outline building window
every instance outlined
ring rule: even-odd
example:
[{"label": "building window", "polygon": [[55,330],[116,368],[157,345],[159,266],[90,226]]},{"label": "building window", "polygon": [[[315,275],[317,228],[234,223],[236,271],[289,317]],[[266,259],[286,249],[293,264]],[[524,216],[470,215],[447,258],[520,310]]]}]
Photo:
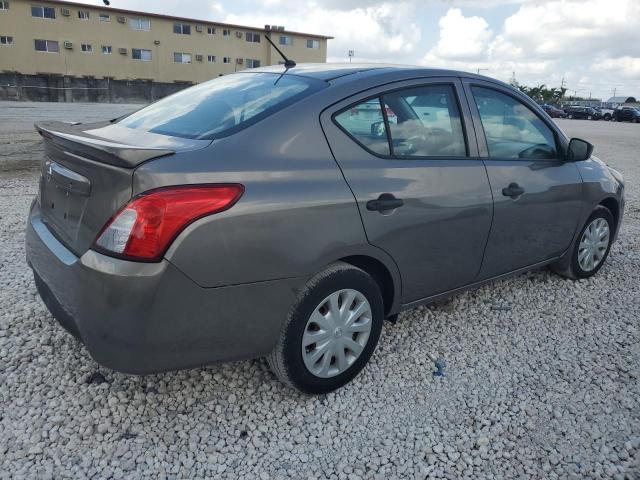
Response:
[{"label": "building window", "polygon": [[35,39],[35,50],[37,51],[55,53],[59,53],[59,46],[58,41],[39,39]]},{"label": "building window", "polygon": [[149,31],[150,29],[150,20],[141,18],[130,18],[130,23],[131,27],[135,30],[145,31]]},{"label": "building window", "polygon": [[51,7],[37,6],[31,6],[31,13],[33,17],[52,19],[56,19],[55,8]]},{"label": "building window", "polygon": [[108,14],[100,13],[99,16],[99,20],[102,22],[110,22],[110,15]]},{"label": "building window", "polygon": [[0,10],[9,10],[9,1],[0,1]]},{"label": "building window", "polygon": [[78,13],[78,18],[81,20],[89,20],[90,16],[90,12],[89,11],[79,10]]},{"label": "building window", "polygon": [[227,56],[223,57],[223,63],[227,64],[231,63],[231,57],[225,57]]},{"label": "building window", "polygon": [[92,53],[92,45],[90,44],[81,44],[81,51],[87,53]]},{"label": "building window", "polygon": [[223,29],[223,37],[226,38],[230,38],[231,36],[231,30],[229,29]]},{"label": "building window", "polygon": [[152,54],[151,50],[141,49],[132,48],[132,59],[136,60],[145,61],[150,61],[152,58]]},{"label": "building window", "polygon": [[248,32],[247,31],[245,35],[246,37],[246,41],[252,43],[260,43],[260,34],[256,33]]},{"label": "building window", "polygon": [[11,36],[0,36],[0,45],[9,45],[13,44],[13,37]]},{"label": "building window", "polygon": [[260,67],[260,60],[252,59],[245,59],[245,64],[247,68],[256,68]]},{"label": "building window", "polygon": [[112,46],[108,45],[103,45],[102,48],[102,53],[105,54],[112,54]]},{"label": "building window", "polygon": [[177,34],[190,35],[191,33],[191,26],[187,24],[180,24],[174,23],[173,28],[173,32]]},{"label": "building window", "polygon": [[192,55],[188,53],[174,52],[173,57],[174,55],[174,62],[177,63],[188,64],[192,63]]},{"label": "building window", "polygon": [[216,33],[216,28],[211,26],[207,27],[207,33],[210,35],[212,35]]},{"label": "building window", "polygon": [[215,63],[216,61],[216,56],[214,55],[208,55],[208,62]]},{"label": "building window", "polygon": [[284,45],[291,46],[293,43],[292,37],[290,36],[281,35],[279,38],[279,43],[280,45]]},{"label": "building window", "polygon": [[307,41],[307,48],[314,49],[318,49],[320,45],[319,44],[319,40],[309,39]]}]

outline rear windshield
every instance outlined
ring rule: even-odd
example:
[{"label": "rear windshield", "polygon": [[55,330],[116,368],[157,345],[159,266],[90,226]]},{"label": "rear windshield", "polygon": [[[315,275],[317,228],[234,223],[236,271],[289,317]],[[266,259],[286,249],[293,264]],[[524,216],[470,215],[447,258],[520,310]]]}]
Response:
[{"label": "rear windshield", "polygon": [[211,139],[225,136],[260,120],[312,93],[324,87],[326,82],[295,76],[270,73],[240,73],[222,77],[191,87],[152,104],[118,121],[121,126],[172,136],[196,139]]}]

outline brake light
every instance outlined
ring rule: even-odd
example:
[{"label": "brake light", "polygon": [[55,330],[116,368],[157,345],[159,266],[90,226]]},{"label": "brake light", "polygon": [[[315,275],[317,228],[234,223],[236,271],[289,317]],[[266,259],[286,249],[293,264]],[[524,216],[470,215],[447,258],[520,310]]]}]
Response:
[{"label": "brake light", "polygon": [[224,211],[232,207],[244,193],[244,187],[239,184],[221,184],[217,185],[198,185],[165,187],[149,191],[135,197],[107,222],[95,240],[93,248],[106,254],[133,260],[150,261],[160,260],[173,240],[190,224],[203,217]]}]

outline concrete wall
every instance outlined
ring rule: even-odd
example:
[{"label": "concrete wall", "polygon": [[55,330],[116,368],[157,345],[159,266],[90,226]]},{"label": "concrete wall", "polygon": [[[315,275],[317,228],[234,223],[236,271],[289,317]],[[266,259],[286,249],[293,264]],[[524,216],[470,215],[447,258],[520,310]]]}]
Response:
[{"label": "concrete wall", "polygon": [[139,80],[123,80],[101,79],[85,77],[73,77],[57,75],[25,75],[18,73],[6,73],[0,73],[0,100],[67,102],[133,103],[149,103],[169,95],[189,86],[191,84],[167,83]]},{"label": "concrete wall", "polygon": [[[264,38],[267,32],[263,29],[192,20],[100,7],[55,1],[10,0],[8,10],[0,10],[0,36],[13,36],[13,45],[0,45],[0,71],[15,71],[25,74],[54,74],[70,76],[93,76],[97,78],[110,77],[117,79],[148,79],[164,83],[177,82],[200,82],[246,68],[246,59],[260,60],[262,66],[278,63],[281,59]],[[326,62],[327,37],[289,32],[270,32],[272,40],[278,45],[280,35],[291,35],[294,44],[280,47],[284,53],[299,62]],[[58,41],[59,52],[41,52],[35,50],[35,39]],[[55,19],[32,17],[31,6],[46,6],[55,8]],[[135,30],[130,23],[135,17],[150,20],[150,31]],[[132,48],[151,50],[150,61],[132,59]],[[174,63],[174,52],[190,53],[193,57],[190,64]],[[175,34],[172,29],[175,23],[191,25],[191,35]],[[246,32],[257,33],[260,37],[259,44],[246,41]],[[319,49],[307,48],[308,39],[319,41]],[[91,44],[92,52],[88,53],[81,50],[81,44]],[[111,46],[112,54],[102,54],[102,45]],[[85,20],[79,18],[78,11],[87,11],[90,17]],[[100,21],[100,13],[109,15],[109,21]],[[64,48],[65,40],[73,43],[72,49]],[[207,27],[215,27],[215,34],[207,34]],[[208,55],[216,55],[216,62],[208,62]],[[223,57],[231,57],[231,63],[223,63]],[[229,36],[222,35],[225,29],[231,30]],[[69,16],[62,15],[63,9],[68,10]],[[202,55],[202,61],[196,61],[196,55]],[[118,22],[118,17],[124,17],[124,23]],[[119,53],[120,48],[126,49],[126,54]]]}]

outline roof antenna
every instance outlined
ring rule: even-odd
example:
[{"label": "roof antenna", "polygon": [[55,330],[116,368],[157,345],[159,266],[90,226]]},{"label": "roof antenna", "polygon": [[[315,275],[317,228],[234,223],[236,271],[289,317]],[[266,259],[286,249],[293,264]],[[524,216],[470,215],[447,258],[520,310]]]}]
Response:
[{"label": "roof antenna", "polygon": [[285,60],[284,65],[286,69],[292,68],[296,66],[296,62],[294,60],[288,59],[278,47],[274,44],[270,38],[270,34],[269,32],[264,36],[267,40],[279,54],[284,60]]}]

